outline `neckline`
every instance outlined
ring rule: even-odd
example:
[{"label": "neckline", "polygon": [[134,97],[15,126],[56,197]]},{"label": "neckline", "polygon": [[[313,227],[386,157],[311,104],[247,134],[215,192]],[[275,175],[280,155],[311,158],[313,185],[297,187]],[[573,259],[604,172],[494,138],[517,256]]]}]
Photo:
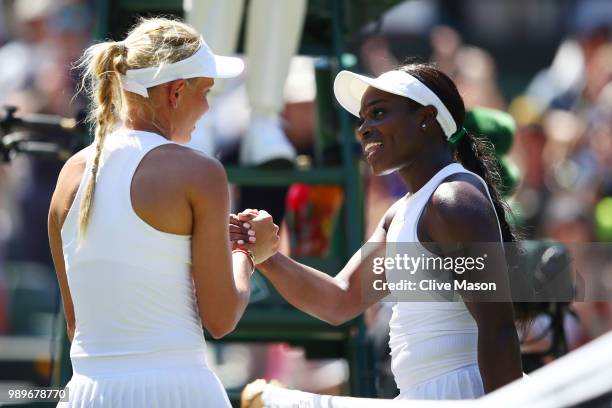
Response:
[{"label": "neckline", "polygon": [[[403,197],[407,199],[412,199],[413,197],[418,196],[421,192],[425,190],[435,181],[439,178],[442,173],[447,173],[450,168],[458,166],[461,170],[464,167],[459,163],[453,162],[440,169],[437,173],[436,173],[420,188],[414,192],[409,192]],[[444,175],[447,176],[447,174]]]},{"label": "neckline", "polygon": [[169,143],[176,143],[171,140],[170,140],[158,133],[142,130],[138,129],[134,129],[122,127],[116,130],[117,133],[127,136],[137,136],[152,135]]}]

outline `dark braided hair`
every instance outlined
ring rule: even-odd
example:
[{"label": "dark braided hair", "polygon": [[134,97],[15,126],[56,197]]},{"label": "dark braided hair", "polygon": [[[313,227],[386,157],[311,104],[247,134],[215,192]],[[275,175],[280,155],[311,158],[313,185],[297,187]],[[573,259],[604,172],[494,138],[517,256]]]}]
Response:
[{"label": "dark braided hair", "polygon": [[[455,159],[461,163],[466,169],[478,175],[486,182],[501,229],[503,242],[513,243],[518,241],[517,233],[508,220],[511,212],[506,202],[502,199],[501,194],[502,181],[499,170],[499,164],[494,153],[494,147],[488,139],[477,137],[468,132],[456,144]],[[445,74],[430,64],[412,63],[402,66],[398,69],[411,75],[416,78],[434,92],[447,108],[452,116],[459,130],[463,127],[466,113],[464,103],[453,81]],[[535,311],[531,303],[523,302],[515,302],[514,307],[516,318],[522,321],[527,321],[534,317]],[[520,285],[516,280],[522,278],[516,274],[510,274],[509,278],[511,285],[515,284]]]}]

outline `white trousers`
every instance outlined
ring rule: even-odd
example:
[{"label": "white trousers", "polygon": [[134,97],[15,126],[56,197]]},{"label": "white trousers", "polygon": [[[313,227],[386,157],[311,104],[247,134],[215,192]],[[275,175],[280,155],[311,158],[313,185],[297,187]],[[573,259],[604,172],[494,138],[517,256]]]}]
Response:
[{"label": "white trousers", "polygon": [[[283,109],[283,89],[289,70],[291,59],[297,52],[303,27],[307,4],[306,0],[250,0],[246,25],[246,60],[247,89],[250,107],[254,112],[277,114]],[[183,5],[187,22],[201,32],[205,40],[214,52],[224,56],[235,53],[240,30],[245,0],[184,0]],[[222,81],[218,81],[213,89],[212,98],[222,90]]]}]

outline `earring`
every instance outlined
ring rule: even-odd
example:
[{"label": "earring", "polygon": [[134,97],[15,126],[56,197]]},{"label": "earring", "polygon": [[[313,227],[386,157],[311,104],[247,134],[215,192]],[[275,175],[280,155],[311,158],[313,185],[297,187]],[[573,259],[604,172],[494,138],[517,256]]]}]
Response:
[{"label": "earring", "polygon": [[424,131],[427,127],[427,126],[425,122],[421,124],[421,127]]}]

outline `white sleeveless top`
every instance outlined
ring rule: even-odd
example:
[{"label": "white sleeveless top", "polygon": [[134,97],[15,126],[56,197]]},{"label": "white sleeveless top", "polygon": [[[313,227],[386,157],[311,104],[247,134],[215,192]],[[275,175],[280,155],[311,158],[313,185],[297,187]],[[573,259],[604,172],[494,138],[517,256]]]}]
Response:
[{"label": "white sleeveless top", "polygon": [[76,317],[76,329],[70,352],[75,372],[99,358],[144,355],[148,353],[172,353],[188,356],[187,360],[205,362],[205,342],[200,318],[197,309],[191,270],[191,237],[172,234],[158,231],[142,220],[133,210],[130,193],[132,177],[143,157],[152,149],[171,142],[154,133],[129,130],[119,130],[107,136],[101,157],[88,232],[80,243],[77,238],[79,209],[84,186],[91,172],[94,150],[93,146],[88,147],[86,169],[74,202],[69,211],[61,232],[66,271]]},{"label": "white sleeveless top", "polygon": [[[390,345],[392,361],[392,371],[401,393],[422,383],[463,367],[477,365],[477,341],[478,331],[476,323],[463,302],[459,300],[454,302],[396,302],[393,306],[393,312],[390,322]],[[392,206],[397,210],[387,232],[387,242],[402,242],[419,243],[417,232],[418,223],[423,210],[433,193],[443,180],[453,174],[460,173],[470,173],[482,182],[488,194],[486,183],[477,175],[467,170],[459,163],[452,163],[441,170],[417,191],[402,198]],[[419,252],[432,257],[436,256],[420,245]],[[436,397],[426,395],[422,398],[432,399]],[[386,279],[390,282],[394,281],[390,276]]]}]

